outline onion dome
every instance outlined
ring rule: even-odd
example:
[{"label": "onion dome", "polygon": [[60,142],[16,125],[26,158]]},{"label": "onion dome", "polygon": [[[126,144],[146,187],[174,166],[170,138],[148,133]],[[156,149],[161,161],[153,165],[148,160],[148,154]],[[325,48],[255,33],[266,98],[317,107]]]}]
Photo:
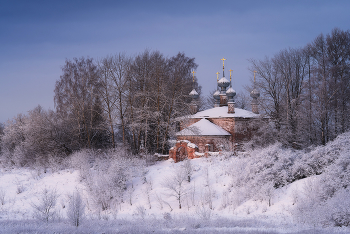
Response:
[{"label": "onion dome", "polygon": [[213,95],[214,99],[219,100],[220,98],[220,92],[221,91],[217,90],[216,91]]},{"label": "onion dome", "polygon": [[258,90],[254,89],[253,89],[250,94],[250,96],[254,99],[260,97],[260,92]]},{"label": "onion dome", "polygon": [[199,95],[194,88],[189,94],[189,97],[190,95],[193,99],[197,99],[199,96]]},{"label": "onion dome", "polygon": [[231,87],[226,91],[226,95],[230,98],[232,97],[232,98],[236,95],[236,91]]},{"label": "onion dome", "polygon": [[218,86],[221,87],[227,88],[230,84],[230,81],[228,80],[224,77],[222,77],[218,82]]}]

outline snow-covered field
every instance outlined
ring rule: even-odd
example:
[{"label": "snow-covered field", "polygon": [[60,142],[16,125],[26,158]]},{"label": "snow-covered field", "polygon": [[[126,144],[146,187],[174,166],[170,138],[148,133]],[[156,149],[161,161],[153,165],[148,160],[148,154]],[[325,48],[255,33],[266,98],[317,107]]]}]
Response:
[{"label": "snow-covered field", "polygon": [[[148,164],[142,159],[132,160],[116,156],[105,154],[105,158],[91,157],[85,150],[72,155],[64,169],[39,167],[33,168],[13,168],[5,167],[0,169],[0,233],[176,233],[180,232],[191,233],[349,233],[350,201],[348,185],[350,177],[350,133],[346,133],[327,145],[314,148],[307,152],[284,149],[281,145],[276,144],[264,149],[252,150],[237,156],[226,154],[175,163],[170,160]],[[69,214],[73,194],[78,192],[81,196],[84,206],[84,218],[77,228],[73,226]],[[42,221],[42,204],[47,197],[51,201],[46,222]]]},{"label": "snow-covered field", "polygon": [[[260,199],[250,199],[235,207],[232,200],[232,179],[230,175],[231,161],[223,157],[204,158],[191,160],[193,171],[190,184],[186,180],[183,184],[183,197],[180,202],[183,208],[179,209],[179,203],[176,196],[172,196],[172,191],[164,185],[184,166],[185,162],[175,163],[171,160],[159,162],[146,168],[143,176],[134,177],[127,184],[127,188],[123,195],[124,201],[111,209],[104,211],[99,211],[92,205],[94,198],[89,195],[88,189],[82,181],[78,170],[61,170],[56,172],[30,169],[0,169],[0,189],[4,195],[4,204],[0,205],[0,233],[22,232],[26,233],[47,232],[87,232],[98,233],[102,231],[113,232],[147,233],[153,231],[160,232],[169,232],[216,233],[302,233],[347,233],[346,229],[314,229],[296,222],[292,216],[297,191],[302,189],[312,177],[300,180],[274,191],[269,204],[267,200]],[[35,211],[33,207],[40,202],[40,198],[44,189],[55,190],[59,196],[55,205],[56,220],[47,225],[35,220]],[[66,219],[66,212],[70,195],[78,189],[81,193],[85,204],[86,219],[80,229],[70,226]]]}]

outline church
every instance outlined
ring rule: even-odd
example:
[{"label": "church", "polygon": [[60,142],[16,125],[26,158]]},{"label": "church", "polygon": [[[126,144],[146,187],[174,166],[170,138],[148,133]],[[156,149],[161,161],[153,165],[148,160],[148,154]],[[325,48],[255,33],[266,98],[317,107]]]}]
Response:
[{"label": "church", "polygon": [[[192,115],[181,118],[179,122],[180,128],[176,135],[176,145],[169,150],[169,158],[171,158],[176,162],[181,161],[187,158],[190,159],[202,157],[206,157],[217,154],[223,150],[229,150],[233,151],[237,149],[242,142],[251,138],[252,134],[252,130],[250,126],[251,121],[260,117],[258,107],[258,99],[260,95],[257,89],[253,89],[250,94],[252,98],[252,111],[235,108],[235,103],[234,98],[236,93],[232,86],[231,74],[232,70],[230,70],[230,80],[226,80],[224,73],[225,69],[224,64],[225,59],[223,57],[223,75],[220,80],[217,72],[217,89],[213,96],[215,103],[213,108],[197,112],[197,100],[199,96],[194,88],[189,94],[192,99],[190,106]],[[255,71],[254,73],[254,82],[255,80]]]}]

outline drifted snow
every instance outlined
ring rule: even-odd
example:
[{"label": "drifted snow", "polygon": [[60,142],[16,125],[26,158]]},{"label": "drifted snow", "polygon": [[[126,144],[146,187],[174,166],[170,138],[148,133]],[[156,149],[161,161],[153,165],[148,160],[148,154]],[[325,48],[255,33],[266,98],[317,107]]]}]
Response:
[{"label": "drifted snow", "polygon": [[[303,185],[309,178],[298,181],[281,189],[276,189],[272,206],[268,207],[265,201],[249,200],[234,209],[231,207],[222,208],[223,196],[232,189],[230,185],[232,179],[228,173],[230,169],[230,163],[222,158],[216,156],[209,158],[200,158],[191,160],[194,171],[190,184],[185,184],[188,194],[193,188],[198,205],[188,207],[188,202],[183,201],[183,208],[179,210],[177,200],[173,197],[169,196],[167,191],[163,188],[164,181],[169,179],[177,169],[183,167],[184,162],[175,163],[172,159],[167,160],[148,167],[145,176],[146,180],[152,182],[152,189],[150,193],[150,205],[148,202],[146,191],[146,185],[143,177],[134,177],[128,185],[128,188],[132,186],[135,189],[132,195],[133,205],[130,205],[126,200],[117,211],[109,210],[102,214],[108,216],[112,219],[116,218],[129,220],[133,219],[138,208],[144,206],[147,218],[163,218],[164,213],[170,213],[172,217],[180,217],[184,215],[189,215],[198,219],[197,211],[203,195],[206,190],[208,182],[213,192],[213,203],[212,218],[226,218],[234,220],[252,219],[270,221],[277,225],[284,225],[293,221],[290,212],[293,207],[293,192],[297,189],[301,189]],[[75,171],[65,170],[54,173],[45,173],[36,178],[35,170],[23,169],[16,169],[9,171],[1,170],[0,177],[0,187],[6,188],[6,201],[4,205],[0,206],[0,219],[15,220],[29,220],[33,218],[33,209],[30,204],[37,202],[41,191],[45,188],[52,189],[56,189],[59,195],[56,209],[63,219],[65,217],[68,203],[68,195],[73,193],[77,187],[83,192],[83,198],[86,208],[87,217],[92,218],[96,216],[96,212],[91,206],[91,198],[88,194],[88,189],[79,179],[79,171]],[[17,195],[16,190],[19,184],[23,184],[25,190],[21,193]],[[169,203],[169,205],[159,203],[157,196],[161,199]],[[290,231],[294,226],[288,226]],[[173,210],[170,210],[170,205]]]},{"label": "drifted snow", "polygon": [[[326,178],[322,174],[309,177],[272,190],[271,207],[265,198],[253,198],[244,197],[252,188],[243,184],[241,188],[232,185],[236,176],[232,172],[240,168],[248,173],[252,167],[248,167],[244,158],[250,157],[254,158],[261,157],[269,152],[274,152],[275,145],[265,149],[247,152],[246,156],[240,159],[223,153],[221,155],[190,160],[193,168],[191,182],[185,182],[186,195],[182,204],[182,209],[178,209],[178,203],[175,197],[169,196],[169,192],[164,187],[164,182],[174,177],[176,171],[181,170],[186,162],[175,163],[172,159],[155,163],[154,165],[146,167],[142,174],[135,175],[127,182],[127,189],[124,193],[124,202],[116,209],[112,209],[98,213],[92,205],[92,199],[89,194],[89,189],[82,183],[78,170],[62,170],[54,172],[49,170],[45,173],[38,169],[8,169],[0,168],[0,190],[5,191],[5,204],[0,206],[0,221],[22,220],[24,221],[33,219],[33,209],[31,204],[37,203],[43,188],[54,189],[60,194],[56,207],[58,214],[64,219],[66,215],[68,196],[77,188],[81,191],[88,219],[99,217],[110,219],[129,220],[135,219],[135,222],[144,222],[147,226],[147,220],[155,219],[164,220],[164,213],[173,218],[182,217],[188,217],[200,219],[197,212],[207,197],[209,188],[211,193],[212,205],[212,220],[223,218],[240,221],[245,224],[247,220],[257,221],[253,226],[242,228],[242,233],[246,233],[247,228],[259,228],[259,221],[270,223],[274,228],[266,232],[271,226],[258,229],[258,233],[304,233],[299,230],[308,229],[307,233],[320,233],[314,227],[304,226],[294,219],[293,214],[298,204],[308,199],[306,191],[316,178]],[[345,133],[327,145],[314,148],[310,153],[289,151],[281,148],[279,155],[289,153],[302,154],[308,156],[315,154],[319,155],[320,159],[326,158],[348,158],[350,150],[350,133]],[[137,211],[140,207],[144,208],[146,215],[145,220],[138,219]],[[322,231],[321,233],[349,233],[349,229],[344,227],[338,231]],[[338,164],[339,168],[330,167],[325,169],[325,176],[336,169],[341,170],[342,164]],[[202,231],[219,230],[214,227],[199,227],[198,233]],[[128,191],[132,191],[132,206],[128,202]],[[192,205],[190,200],[193,193],[196,204]],[[231,227],[222,231],[239,231]],[[19,233],[17,232],[3,232],[0,222],[0,233]],[[147,189],[147,181],[151,186],[151,190]],[[23,188],[22,193],[17,192],[19,187]],[[183,228],[183,224],[179,223],[178,229]],[[260,168],[261,164],[256,164],[256,169]],[[103,233],[92,231],[89,233]],[[146,192],[149,191],[149,200]],[[223,206],[229,201],[229,205]],[[168,229],[170,234],[172,229]]]},{"label": "drifted snow", "polygon": [[190,136],[194,135],[213,136],[220,136],[231,135],[231,134],[219,126],[213,123],[206,119],[201,119],[201,120],[184,129],[177,133],[175,134],[178,136]]}]

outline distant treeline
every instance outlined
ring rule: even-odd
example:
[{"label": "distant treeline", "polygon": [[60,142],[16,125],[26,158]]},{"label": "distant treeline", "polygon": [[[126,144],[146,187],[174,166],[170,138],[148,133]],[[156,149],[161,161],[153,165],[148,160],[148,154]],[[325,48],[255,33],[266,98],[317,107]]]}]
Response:
[{"label": "distant treeline", "polygon": [[[325,36],[321,34],[312,42],[302,48],[296,49],[289,48],[281,51],[270,58],[266,58],[262,60],[251,60],[251,71],[257,71],[257,78],[256,85],[261,93],[260,103],[263,110],[270,116],[274,123],[273,130],[276,134],[270,134],[271,137],[286,144],[301,147],[312,145],[325,144],[340,134],[349,130],[350,124],[350,43],[350,30],[344,31],[336,28],[330,33]],[[271,128],[265,128],[266,132],[271,132]]]}]

